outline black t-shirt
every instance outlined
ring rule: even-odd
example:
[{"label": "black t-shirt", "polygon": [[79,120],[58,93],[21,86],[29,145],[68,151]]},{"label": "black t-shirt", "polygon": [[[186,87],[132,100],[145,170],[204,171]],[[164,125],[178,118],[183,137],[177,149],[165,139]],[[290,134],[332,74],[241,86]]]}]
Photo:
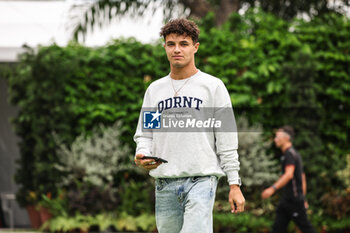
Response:
[{"label": "black t-shirt", "polygon": [[302,159],[299,153],[292,147],[289,147],[281,158],[282,162],[282,168],[283,174],[285,171],[285,167],[289,165],[294,165],[295,167],[293,179],[291,179],[283,189],[283,197],[281,197],[285,200],[292,200],[299,199],[299,200],[303,198],[302,183],[302,178],[303,168]]}]

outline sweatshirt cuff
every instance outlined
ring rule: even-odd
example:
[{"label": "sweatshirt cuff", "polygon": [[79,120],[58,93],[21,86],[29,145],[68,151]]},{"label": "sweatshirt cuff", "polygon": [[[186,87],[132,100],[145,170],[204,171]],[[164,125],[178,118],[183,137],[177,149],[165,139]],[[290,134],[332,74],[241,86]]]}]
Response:
[{"label": "sweatshirt cuff", "polygon": [[229,185],[237,185],[241,186],[241,180],[239,176],[238,171],[228,171],[230,172],[226,172],[226,173],[228,180]]},{"label": "sweatshirt cuff", "polygon": [[151,153],[147,151],[139,150],[141,151],[137,151],[134,156],[134,160],[136,158],[136,154],[142,154],[146,156],[151,156]]}]

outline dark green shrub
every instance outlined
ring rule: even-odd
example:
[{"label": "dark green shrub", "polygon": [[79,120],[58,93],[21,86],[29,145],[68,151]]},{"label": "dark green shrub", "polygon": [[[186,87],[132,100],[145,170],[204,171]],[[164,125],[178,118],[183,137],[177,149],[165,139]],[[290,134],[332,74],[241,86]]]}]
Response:
[{"label": "dark green shrub", "polygon": [[[251,124],[257,123],[262,124],[266,138],[271,138],[275,128],[288,124],[294,127],[297,135],[294,144],[303,157],[306,173],[308,180],[309,200],[312,206],[321,207],[320,198],[325,191],[343,187],[343,182],[336,176],[336,171],[344,168],[346,155],[350,152],[349,141],[349,121],[347,115],[350,108],[349,96],[350,71],[349,40],[350,22],[348,18],[334,14],[325,15],[308,22],[297,20],[289,23],[272,15],[266,14],[255,9],[247,12],[244,16],[233,14],[227,23],[220,28],[210,28],[205,26],[212,23],[210,14],[203,22],[200,40],[201,44],[197,58],[198,65],[202,70],[220,77],[225,83],[230,93],[234,108],[236,117],[245,115]],[[279,158],[280,151],[275,150],[276,158]]]},{"label": "dark green shrub", "polygon": [[248,232],[253,233],[264,232],[268,232],[272,224],[271,219],[260,216],[261,217],[256,217],[251,214],[247,213],[238,214],[224,213],[214,213],[214,232],[232,232],[243,233]]},{"label": "dark green shrub", "polygon": [[125,133],[121,137],[122,141],[128,144],[133,148],[132,136],[135,130],[145,86],[144,78],[153,79],[166,74],[167,65],[164,61],[165,57],[159,57],[160,46],[156,48],[150,45],[144,45],[131,39],[127,41],[116,41],[104,47],[95,49],[87,48],[75,44],[71,44],[64,48],[54,45],[47,47],[39,47],[37,53],[30,49],[22,55],[15,75],[9,79],[10,89],[10,99],[12,103],[20,108],[19,114],[13,121],[17,135],[21,138],[20,144],[21,158],[18,162],[19,167],[16,173],[16,182],[22,186],[17,195],[17,199],[21,205],[29,205],[28,198],[30,192],[36,192],[38,197],[43,193],[54,192],[56,185],[62,178],[60,172],[51,165],[57,161],[56,146],[53,139],[52,132],[56,133],[62,141],[68,145],[81,133],[88,133],[98,122],[109,126],[119,119],[123,119],[123,129]]},{"label": "dark green shrub", "polygon": [[[350,19],[331,13],[308,22],[297,20],[290,23],[255,9],[248,12],[244,15],[233,14],[227,23],[220,28],[213,28],[210,14],[201,25],[200,47],[196,59],[198,68],[222,79],[229,90],[234,107],[236,116],[245,115],[251,124],[257,123],[261,124],[267,139],[272,136],[273,129],[284,124],[290,124],[297,130],[295,145],[303,157],[308,180],[309,200],[312,208],[321,211],[323,207],[319,197],[333,189],[343,189],[344,185],[337,175],[336,171],[345,169],[345,157],[349,152],[349,121],[348,116],[350,101],[350,66],[349,45]],[[96,124],[102,123],[108,126],[122,118],[125,132],[121,137],[122,142],[134,148],[132,137],[135,130],[144,91],[150,80],[154,80],[167,74],[169,69],[165,54],[160,44],[152,45],[144,45],[132,39],[114,41],[104,47],[92,49],[73,44],[63,48],[56,45],[38,48],[37,52],[30,50],[22,55],[15,74],[9,80],[11,102],[20,108],[19,114],[13,121],[17,133],[21,139],[20,145],[21,157],[16,175],[16,181],[21,187],[17,197],[22,205],[28,204],[27,198],[30,192],[45,193],[54,191],[58,182],[62,179],[62,174],[51,165],[57,162],[56,146],[51,133],[55,131],[66,145],[70,145],[78,134],[84,133],[88,135]],[[143,175],[129,174],[138,182],[146,179]]]}]

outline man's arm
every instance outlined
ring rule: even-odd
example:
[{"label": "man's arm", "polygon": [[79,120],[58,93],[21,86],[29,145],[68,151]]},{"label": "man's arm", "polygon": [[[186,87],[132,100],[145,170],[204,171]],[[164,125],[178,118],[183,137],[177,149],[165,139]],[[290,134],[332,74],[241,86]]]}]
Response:
[{"label": "man's arm", "polygon": [[266,199],[273,195],[277,189],[279,189],[283,187],[292,179],[294,175],[295,165],[288,165],[285,167],[285,171],[283,175],[270,187],[266,189],[262,192],[262,198],[265,199]]},{"label": "man's arm", "polygon": [[304,198],[305,198],[304,203],[305,208],[308,209],[309,205],[306,199],[307,189],[307,187],[306,176],[304,172],[302,174],[302,187]]},{"label": "man's arm", "polygon": [[307,190],[307,186],[305,173],[303,171],[302,176],[302,188],[304,196],[306,196]]},{"label": "man's arm", "polygon": [[214,131],[215,135],[216,143],[216,152],[220,160],[220,166],[223,170],[227,176],[230,187],[229,197],[229,201],[231,208],[231,213],[236,213],[243,212],[244,210],[245,199],[240,189],[241,184],[239,175],[240,163],[238,158],[239,156],[237,152],[238,146],[238,139],[237,130],[230,97],[228,92],[224,84],[220,82],[216,89],[215,96],[215,119],[220,119],[224,121],[229,122],[232,126],[230,130],[229,129]]},{"label": "man's arm", "polygon": [[[142,154],[146,156],[152,156],[152,147],[153,135],[152,131],[143,131],[143,111],[145,110],[149,111],[151,106],[150,99],[149,89],[147,89],[144,95],[144,97],[142,107],[140,111],[138,122],[135,134],[133,138],[136,144],[136,151],[135,155],[138,154]],[[135,158],[136,160],[136,155]]]},{"label": "man's arm", "polygon": [[149,89],[147,89],[144,96],[142,108],[140,112],[138,123],[135,135],[134,136],[134,140],[136,143],[136,151],[134,159],[134,161],[136,165],[145,169],[149,171],[150,170],[157,168],[161,163],[157,162],[152,159],[141,159],[145,156],[152,156],[152,147],[153,135],[152,131],[146,131],[148,132],[142,130],[143,125],[142,121],[143,115],[143,110],[144,110],[150,106],[151,106],[150,101],[149,93]]}]

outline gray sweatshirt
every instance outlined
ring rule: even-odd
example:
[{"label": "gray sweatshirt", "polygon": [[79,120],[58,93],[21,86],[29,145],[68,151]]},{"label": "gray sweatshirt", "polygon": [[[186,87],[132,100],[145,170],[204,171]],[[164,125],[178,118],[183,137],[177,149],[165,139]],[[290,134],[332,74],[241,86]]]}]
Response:
[{"label": "gray sweatshirt", "polygon": [[[151,176],[157,178],[173,178],[214,175],[219,177],[227,175],[229,184],[240,184],[238,153],[237,154],[238,143],[237,132],[218,132],[214,130],[202,132],[168,132],[153,130],[148,131],[143,129],[143,110],[150,108],[156,108],[159,112],[170,107],[180,109],[183,107],[189,107],[199,111],[205,108],[228,108],[232,111],[232,106],[229,94],[226,88],[221,80],[198,70],[196,74],[186,79],[180,80],[174,80],[168,75],[152,83],[147,89],[145,94],[137,128],[134,138],[137,145],[136,154],[143,154],[149,156],[156,156],[165,159],[168,163],[161,164],[159,167],[150,171]],[[231,124],[236,124],[233,119]]]}]

